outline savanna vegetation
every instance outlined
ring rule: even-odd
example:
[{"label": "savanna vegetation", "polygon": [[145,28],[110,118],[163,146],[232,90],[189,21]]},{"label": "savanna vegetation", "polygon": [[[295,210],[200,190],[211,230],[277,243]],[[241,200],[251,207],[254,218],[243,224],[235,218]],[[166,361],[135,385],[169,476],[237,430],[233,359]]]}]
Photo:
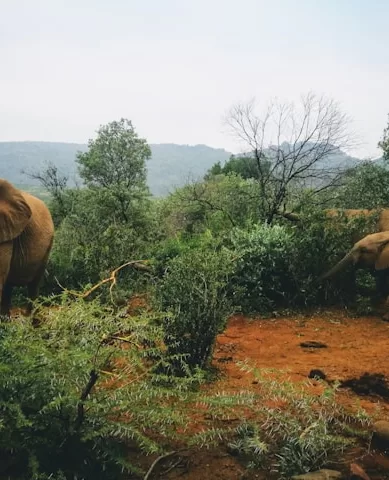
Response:
[{"label": "savanna vegetation", "polygon": [[[335,101],[307,94],[298,105],[274,104],[261,116],[253,103],[234,106],[227,118],[228,125],[243,142],[246,154],[232,157],[223,165],[217,162],[202,179],[179,188],[163,199],[151,196],[146,181],[147,163],[151,153],[147,140],[140,138],[130,120],[122,119],[103,126],[76,159],[83,186],[70,186],[54,164],[36,175],[49,194],[49,204],[56,227],[55,241],[33,325],[28,317],[0,325],[0,457],[0,478],[48,480],[141,478],[145,475],[132,460],[129,451],[160,455],[170,449],[224,442],[254,468],[260,468],[283,478],[324,466],[329,455],[347,447],[368,419],[361,410],[352,417],[335,403],[335,387],[328,386],[319,398],[271,376],[271,372],[254,371],[262,390],[257,394],[205,394],[200,387],[216,374],[211,363],[216,336],[224,330],[228,318],[234,311],[265,316],[302,309],[346,305],[356,313],[369,311],[373,280],[369,272],[358,272],[356,283],[349,281],[353,273],[346,271],[335,281],[318,286],[314,281],[349,249],[356,234],[374,231],[375,215],[350,218],[340,212],[336,220],[326,214],[328,209],[381,209],[389,206],[389,171],[386,166],[367,161],[353,167],[334,162],[340,151],[352,145],[347,120]],[[208,406],[216,419],[226,418],[232,410],[243,420],[232,428],[205,429],[196,435],[185,435],[190,415],[199,404]],[[129,299],[143,294],[148,306],[130,314],[127,310]],[[267,408],[263,398],[279,398],[287,405],[283,411]],[[387,128],[380,143],[385,159],[389,156]],[[248,408],[251,420],[244,420]]]}]

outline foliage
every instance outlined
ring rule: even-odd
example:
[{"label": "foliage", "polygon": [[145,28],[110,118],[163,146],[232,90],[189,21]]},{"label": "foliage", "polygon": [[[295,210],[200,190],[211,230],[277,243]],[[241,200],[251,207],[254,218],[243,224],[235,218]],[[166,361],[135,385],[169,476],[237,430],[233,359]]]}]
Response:
[{"label": "foliage", "polygon": [[389,204],[389,170],[383,166],[370,161],[367,161],[356,167],[350,170],[345,177],[345,182],[343,186],[331,192],[332,204],[336,207],[354,209],[365,209],[386,208]]},{"label": "foliage", "polygon": [[297,288],[295,299],[296,305],[301,306],[307,305],[340,304],[352,305],[358,292],[359,287],[355,277],[355,271],[351,268],[345,270],[329,281],[320,286],[312,282],[334,265],[346,254],[355,242],[367,234],[372,232],[377,221],[377,213],[367,217],[362,213],[351,218],[346,216],[343,211],[333,211],[336,216],[331,216],[328,211],[312,210],[303,218],[301,224],[295,228],[295,241],[296,253],[293,259],[294,266],[292,270]]},{"label": "foliage", "polygon": [[295,252],[293,233],[285,227],[264,225],[257,225],[250,230],[234,229],[231,234],[232,248],[237,259],[235,270],[230,283],[235,305],[239,305],[246,311],[265,312],[288,304],[294,289],[290,284],[292,263]]},{"label": "foliage", "polygon": [[[126,222],[115,221],[110,214],[110,206],[105,203],[104,198],[99,199],[99,192],[89,189],[81,189],[75,194],[71,212],[66,216],[56,231],[55,240],[48,268],[50,276],[47,280],[46,292],[55,287],[54,276],[58,279],[61,284],[69,288],[78,288],[83,285],[96,283],[116,267],[130,260],[141,259],[148,253],[149,245],[156,237],[156,226],[150,204],[143,204],[133,205],[134,214],[130,221]],[[138,276],[128,269],[121,274],[127,277],[127,281]]]},{"label": "foliage", "polygon": [[166,273],[157,288],[162,310],[167,312],[164,322],[165,342],[170,355],[185,355],[187,364],[191,369],[207,367],[211,358],[217,334],[223,330],[228,315],[231,311],[231,306],[226,297],[226,286],[233,267],[233,260],[230,252],[225,249],[218,251],[200,250],[190,250],[172,259],[169,263]]},{"label": "foliage", "polygon": [[[97,282],[103,276],[120,265],[132,259],[141,258],[147,251],[151,242],[158,236],[156,220],[153,209],[153,204],[149,201],[146,183],[146,160],[150,155],[150,149],[145,140],[138,137],[130,121],[123,119],[100,127],[96,139],[89,141],[87,152],[79,152],[77,159],[80,169],[80,174],[86,183],[86,188],[66,189],[57,176],[57,171],[48,170],[40,176],[43,183],[52,191],[53,197],[51,208],[57,224],[56,236],[49,266],[50,278],[46,280],[47,290],[54,285],[54,277],[69,288]],[[134,276],[130,274],[127,278],[131,285]]]},{"label": "foliage", "polygon": [[206,443],[228,441],[230,450],[246,458],[250,466],[278,473],[280,479],[285,479],[295,475],[317,470],[326,464],[332,455],[337,455],[346,447],[352,445],[353,440],[350,436],[350,424],[356,433],[371,422],[366,412],[360,410],[351,415],[336,400],[337,386],[323,385],[322,393],[318,395],[310,394],[306,384],[291,382],[285,379],[285,372],[273,370],[262,370],[254,369],[246,362],[241,364],[243,370],[254,374],[255,381],[258,385],[258,393],[240,392],[235,396],[222,393],[212,397],[208,396],[202,399],[202,404],[211,410],[213,420],[226,419],[230,414],[234,417],[250,417],[250,423],[244,420],[234,429],[200,432],[193,441]]},{"label": "foliage", "polygon": [[186,185],[164,200],[160,207],[160,212],[163,228],[167,235],[171,236],[178,232],[197,233],[209,228],[217,237],[230,230],[232,226],[244,226],[258,221],[259,215],[257,198],[258,192],[258,185],[250,180],[245,180],[235,173],[213,176],[207,180]]},{"label": "foliage", "polygon": [[[87,304],[81,301],[69,304],[64,297],[63,306],[46,312],[44,323],[37,329],[24,320],[0,324],[0,423],[1,427],[0,448],[2,473],[17,479],[81,478],[86,479],[122,479],[122,473],[135,472],[136,468],[128,462],[128,446],[138,448],[145,453],[160,452],[160,447],[150,436],[150,429],[158,430],[160,438],[173,438],[175,429],[185,422],[180,413],[172,407],[191,382],[170,382],[170,388],[164,387],[153,370],[167,359],[157,345],[162,343],[162,330],[152,318],[119,318],[94,302]],[[95,374],[96,384],[89,392],[86,387]],[[123,341],[131,348],[121,349]]]},{"label": "foliage", "polygon": [[151,151],[145,140],[140,138],[135,131],[130,120],[122,119],[100,127],[97,138],[88,141],[88,151],[78,153],[77,158],[80,175],[88,187],[97,189],[97,201],[103,202],[113,217],[112,220],[116,219],[122,222],[129,221],[134,212],[133,203],[142,201],[147,193],[146,180],[146,161],[151,155]]},{"label": "foliage", "polygon": [[232,296],[234,305],[238,305],[246,312],[256,312],[265,313],[287,308],[339,303],[339,299],[347,304],[354,302],[357,291],[352,280],[354,274],[352,269],[342,272],[334,279],[320,286],[314,282],[318,277],[336,263],[351,247],[355,241],[371,231],[376,219],[374,215],[367,219],[364,215],[348,219],[341,211],[334,219],[322,211],[314,210],[301,217],[300,223],[292,227],[288,224],[282,225],[256,225],[251,230],[235,229],[231,232],[230,247],[237,259],[236,266],[229,285],[229,292]]},{"label": "foliage", "polygon": [[270,169],[270,161],[262,161],[260,169],[258,167],[257,160],[255,157],[248,155],[245,156],[233,155],[221,166],[220,162],[215,163],[208,171],[204,179],[208,179],[213,176],[222,174],[226,175],[234,173],[245,179],[258,179],[261,173],[268,174]]},{"label": "foliage", "polygon": [[182,256],[192,251],[218,250],[222,245],[222,241],[213,235],[210,230],[206,230],[202,233],[189,235],[185,233],[178,234],[174,237],[166,239],[156,244],[152,252],[152,263],[155,273],[158,278],[162,278],[169,267],[170,261],[178,256]]}]

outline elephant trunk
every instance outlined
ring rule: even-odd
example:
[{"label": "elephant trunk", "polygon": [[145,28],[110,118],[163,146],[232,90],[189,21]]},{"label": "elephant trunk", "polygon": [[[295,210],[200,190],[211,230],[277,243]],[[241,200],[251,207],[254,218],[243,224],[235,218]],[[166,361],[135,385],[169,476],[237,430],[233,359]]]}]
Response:
[{"label": "elephant trunk", "polygon": [[354,262],[354,258],[353,251],[351,251],[343,257],[335,266],[321,276],[319,277],[318,282],[321,282],[333,276],[343,269],[344,268],[348,266],[349,264]]}]

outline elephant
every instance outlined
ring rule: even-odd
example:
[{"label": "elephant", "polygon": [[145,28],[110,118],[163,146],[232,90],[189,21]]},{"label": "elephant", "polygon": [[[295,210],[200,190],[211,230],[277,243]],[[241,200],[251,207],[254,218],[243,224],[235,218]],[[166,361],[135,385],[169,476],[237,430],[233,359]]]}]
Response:
[{"label": "elephant", "polygon": [[[347,219],[362,217],[368,218],[377,215],[377,222],[373,227],[373,232],[370,233],[389,231],[389,209],[374,209],[370,210],[366,209],[326,209],[324,212],[327,219],[333,222],[335,227],[338,219],[344,215]],[[283,217],[294,223],[299,223],[303,220],[300,215],[293,212],[284,211],[282,212],[278,212],[278,215]],[[364,233],[360,232],[355,234],[353,241],[356,242],[364,237]]]},{"label": "elephant", "polygon": [[0,296],[1,300],[0,309],[0,315],[10,317],[12,290],[14,286],[27,286],[29,302],[27,310],[28,315],[32,312],[33,301],[37,298],[39,291],[39,284],[44,274],[54,238],[54,224],[49,210],[43,201],[28,193],[20,190],[4,179],[0,179]]},{"label": "elephant", "polygon": [[[319,277],[318,282],[321,282],[332,277],[351,264],[356,268],[360,268],[369,269],[374,275],[376,279],[377,293],[381,299],[385,299],[385,306],[389,307],[389,301],[388,297],[389,293],[388,287],[389,267],[389,231],[385,231],[367,235],[363,238],[355,243],[351,250],[333,267],[328,271]],[[388,313],[384,319],[389,319]]]},{"label": "elephant", "polygon": [[[389,209],[375,209],[371,210],[365,209],[326,209],[325,212],[327,218],[335,220],[343,215],[349,220],[355,218],[359,218],[363,217],[367,219],[376,215],[376,223],[372,227],[373,231],[370,233],[389,231]],[[353,241],[357,242],[362,239],[366,235],[362,232],[356,232],[353,236]]]}]

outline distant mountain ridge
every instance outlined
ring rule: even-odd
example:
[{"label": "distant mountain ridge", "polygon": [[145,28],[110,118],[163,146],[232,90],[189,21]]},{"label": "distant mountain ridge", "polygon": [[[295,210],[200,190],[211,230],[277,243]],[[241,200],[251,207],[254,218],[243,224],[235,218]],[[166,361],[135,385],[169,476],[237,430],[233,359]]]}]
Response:
[{"label": "distant mountain ridge", "polygon": [[[147,162],[148,178],[148,184],[152,193],[159,196],[168,194],[172,189],[183,185],[190,179],[197,179],[203,176],[212,165],[217,162],[224,163],[232,154],[224,149],[213,148],[203,145],[151,144],[152,158]],[[20,185],[37,185],[38,183],[21,172],[41,171],[49,161],[55,164],[61,173],[69,176],[69,184],[74,184],[78,177],[75,159],[78,151],[84,152],[88,149],[86,144],[55,142],[37,142],[26,141],[22,142],[0,142],[0,177]]]},{"label": "distant mountain ridge", "polygon": [[[151,144],[152,158],[147,162],[148,178],[148,184],[152,193],[157,196],[164,196],[174,189],[183,185],[190,180],[196,180],[203,177],[206,172],[218,161],[222,166],[230,157],[232,153],[220,148],[214,148],[204,145],[181,145],[170,143],[164,144]],[[0,142],[0,177],[5,178],[15,184],[29,186],[36,186],[40,183],[31,179],[22,171],[42,171],[49,162],[55,163],[61,173],[69,177],[69,185],[74,185],[78,178],[75,159],[78,151],[85,152],[88,145],[75,143],[22,141],[24,142]],[[357,165],[361,160],[340,151],[323,160],[324,166],[332,168],[336,166],[349,168]]]}]

